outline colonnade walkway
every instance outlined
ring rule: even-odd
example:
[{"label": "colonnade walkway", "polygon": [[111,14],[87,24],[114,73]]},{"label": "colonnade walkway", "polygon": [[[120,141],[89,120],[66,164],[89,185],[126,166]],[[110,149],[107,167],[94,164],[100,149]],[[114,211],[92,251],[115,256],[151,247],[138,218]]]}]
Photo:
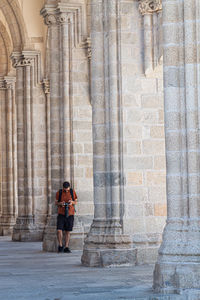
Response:
[{"label": "colonnade walkway", "polygon": [[91,268],[83,267],[80,262],[81,255],[81,251],[74,251],[70,254],[64,253],[60,254],[54,253],[47,253],[42,251],[42,244],[39,242],[12,242],[10,237],[0,237],[0,300],[58,300],[99,300],[134,299],[143,300],[150,299],[154,300],[161,299],[166,300],[187,299],[179,295],[164,296],[154,295],[152,291],[152,283],[153,265],[146,265],[131,267],[125,266],[121,267],[103,268]]}]

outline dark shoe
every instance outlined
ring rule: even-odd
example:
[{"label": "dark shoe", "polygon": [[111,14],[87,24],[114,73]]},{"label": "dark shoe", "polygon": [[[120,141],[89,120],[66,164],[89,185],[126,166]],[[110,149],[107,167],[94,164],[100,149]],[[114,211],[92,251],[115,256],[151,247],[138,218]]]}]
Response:
[{"label": "dark shoe", "polygon": [[63,247],[62,246],[58,246],[58,253],[62,253],[63,251]]},{"label": "dark shoe", "polygon": [[71,253],[71,250],[67,247],[65,248],[64,249],[64,253]]}]

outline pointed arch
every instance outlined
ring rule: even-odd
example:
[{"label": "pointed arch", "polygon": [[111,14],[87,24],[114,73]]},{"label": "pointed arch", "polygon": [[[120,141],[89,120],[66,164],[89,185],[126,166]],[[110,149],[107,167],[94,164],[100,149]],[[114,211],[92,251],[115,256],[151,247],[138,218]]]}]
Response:
[{"label": "pointed arch", "polygon": [[[7,75],[11,69],[11,62],[9,58],[11,54],[12,50],[12,44],[8,33],[4,25],[0,20],[0,39],[3,45],[3,53],[5,57],[4,58],[1,51],[0,62],[1,62],[0,65],[2,66],[1,58],[4,59],[5,63],[5,65],[2,71],[2,67],[0,70],[0,75],[3,76]],[[5,71],[4,72],[4,73],[1,72]]]},{"label": "pointed arch", "polygon": [[18,3],[17,0],[1,0],[0,3],[0,8],[6,18],[7,23],[9,28],[12,39],[13,47],[13,51],[21,51],[30,48],[30,44],[27,32],[25,23]]}]

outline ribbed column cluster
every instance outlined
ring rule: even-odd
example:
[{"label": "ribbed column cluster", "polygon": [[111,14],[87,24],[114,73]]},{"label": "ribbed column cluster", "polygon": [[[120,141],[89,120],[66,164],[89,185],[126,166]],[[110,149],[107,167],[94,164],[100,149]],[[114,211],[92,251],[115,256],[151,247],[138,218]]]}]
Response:
[{"label": "ribbed column cluster", "polygon": [[0,231],[2,235],[10,234],[15,223],[18,211],[17,194],[17,171],[16,148],[16,124],[15,89],[15,85],[16,77],[3,77],[0,82],[0,123],[1,123],[0,127],[1,131],[0,138],[0,177],[1,181],[0,194]]},{"label": "ribbed column cluster", "polygon": [[36,139],[35,130],[35,119],[34,110],[36,85],[38,81],[37,59],[39,59],[38,52],[34,51],[24,51],[21,53],[12,53],[13,66],[16,68],[16,104],[17,126],[17,158],[18,164],[17,168],[18,194],[18,216],[13,231],[13,240],[41,240],[43,228],[44,225],[40,224],[41,220],[36,224],[37,213],[36,212],[36,203],[37,205],[36,194],[38,193],[38,189],[36,185],[36,176],[35,172],[37,172],[36,159],[37,152],[35,148]]},{"label": "ribbed column cluster", "polygon": [[166,144],[167,170],[167,190],[168,212],[167,223],[163,235],[163,239],[154,273],[154,287],[157,291],[165,293],[176,292],[178,293],[184,289],[198,289],[200,285],[199,275],[200,251],[200,204],[199,200],[200,194],[200,181],[199,174],[200,170],[199,141],[199,105],[200,97],[199,93],[200,83],[200,70],[199,66],[200,54],[199,50],[200,34],[199,24],[200,18],[200,2],[193,0],[182,1],[178,0],[171,1],[163,0],[163,7],[164,52],[164,82],[165,104],[165,122]]},{"label": "ribbed column cluster", "polygon": [[121,78],[120,35],[120,0],[99,1],[93,0],[91,4],[92,10],[92,27],[91,40],[92,46],[91,69],[91,91],[93,114],[93,156],[94,178],[94,219],[84,245],[82,260],[83,265],[90,266],[102,266],[127,263],[134,264],[134,250],[131,249],[131,243],[128,235],[123,234],[123,183],[124,185],[122,150],[122,118],[121,95]]}]

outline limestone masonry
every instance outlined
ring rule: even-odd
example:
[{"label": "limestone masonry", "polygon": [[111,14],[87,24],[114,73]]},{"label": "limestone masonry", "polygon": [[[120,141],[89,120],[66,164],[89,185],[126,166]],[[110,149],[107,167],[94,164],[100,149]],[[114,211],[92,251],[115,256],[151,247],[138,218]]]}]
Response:
[{"label": "limestone masonry", "polygon": [[11,235],[13,241],[43,241],[43,251],[55,252],[57,248],[56,233],[56,220],[57,212],[54,203],[56,191],[62,186],[63,181],[70,181],[78,196],[74,229],[70,243],[72,249],[83,250],[81,261],[83,265],[101,267],[125,264],[133,267],[137,264],[155,263],[154,278],[154,291],[165,294],[198,291],[200,284],[200,211],[199,198],[200,194],[199,159],[199,88],[200,1],[194,0],[5,0],[0,0],[0,236]]}]

